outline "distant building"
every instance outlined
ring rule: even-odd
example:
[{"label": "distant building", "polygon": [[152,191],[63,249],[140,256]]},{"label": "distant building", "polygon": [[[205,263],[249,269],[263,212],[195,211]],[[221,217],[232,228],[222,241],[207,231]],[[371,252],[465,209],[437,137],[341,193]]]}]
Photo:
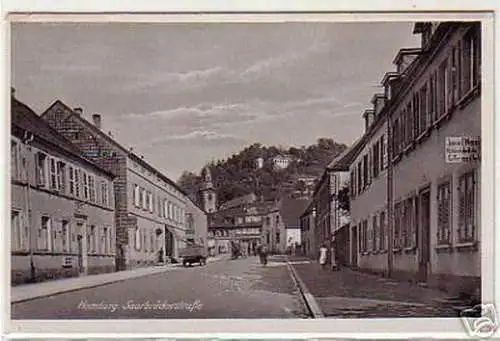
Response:
[{"label": "distant building", "polygon": [[199,194],[202,209],[208,214],[216,213],[217,207],[217,198],[215,189],[213,183],[209,167],[205,167],[202,172],[202,176],[203,182],[200,189]]},{"label": "distant building", "polygon": [[273,165],[273,167],[276,169],[287,169],[292,161],[292,157],[289,155],[288,155],[281,154],[276,156],[272,159]]},{"label": "distant building", "polygon": [[117,270],[152,265],[162,259],[177,258],[179,249],[186,245],[186,217],[187,207],[191,204],[189,198],[175,183],[140,156],[121,145],[102,130],[100,115],[94,114],[92,118],[92,123],[86,120],[81,109],[71,109],[60,101],[56,101],[42,116],[49,124],[84,151],[89,158],[117,176],[115,189],[116,207],[116,230]]},{"label": "distant building", "polygon": [[11,280],[14,285],[28,282],[109,272],[115,271],[115,205],[113,189],[114,175],[85,158],[79,149],[50,126],[27,106],[13,97],[11,101],[11,141],[10,145],[11,199]]},{"label": "distant building", "polygon": [[231,242],[246,250],[247,252],[254,253],[257,246],[262,241],[262,219],[267,210],[265,204],[256,203],[243,206],[239,206],[219,211],[211,215],[209,221],[209,229],[208,236],[212,249],[210,250],[212,254],[222,254],[231,252]]},{"label": "distant building", "polygon": [[301,214],[308,204],[308,200],[304,199],[281,198],[277,203],[270,208],[264,219],[263,226],[263,234],[264,242],[270,246],[270,250],[275,253],[285,253],[289,247],[301,244],[301,229],[300,220]]}]

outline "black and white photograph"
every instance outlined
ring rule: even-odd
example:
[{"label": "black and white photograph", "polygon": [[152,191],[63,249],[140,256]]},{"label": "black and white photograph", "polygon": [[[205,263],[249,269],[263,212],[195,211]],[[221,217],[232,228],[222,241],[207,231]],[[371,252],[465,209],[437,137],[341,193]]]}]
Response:
[{"label": "black and white photograph", "polygon": [[[484,135],[483,68],[485,43],[482,20],[423,20],[227,22],[174,22],[165,17],[162,22],[14,21],[10,23],[10,268],[10,319],[17,320],[332,319],[445,318],[484,317],[484,294],[482,290],[483,248],[482,189],[489,186],[482,169]],[[493,306],[489,322],[480,326],[482,332],[493,330],[498,324]]]}]

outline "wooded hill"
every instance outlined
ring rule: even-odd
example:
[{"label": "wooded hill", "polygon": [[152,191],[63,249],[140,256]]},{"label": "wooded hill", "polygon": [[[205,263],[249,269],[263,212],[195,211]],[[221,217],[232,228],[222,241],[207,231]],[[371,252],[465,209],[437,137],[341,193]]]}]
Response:
[{"label": "wooded hill", "polygon": [[[305,190],[305,183],[299,179],[305,177],[320,177],[326,166],[339,154],[348,147],[344,144],[339,144],[329,138],[320,138],[315,145],[286,148],[271,146],[264,146],[258,143],[249,146],[225,160],[220,160],[208,164],[212,175],[212,180],[215,187],[219,205],[234,198],[253,192],[267,200],[273,200],[278,196],[288,195],[297,190]],[[178,185],[189,194],[194,197],[202,182],[201,171],[197,174],[185,171],[178,181]],[[293,159],[287,168],[278,171],[273,165],[273,158],[279,155],[286,155]],[[257,158],[263,158],[263,168],[257,169]]]}]

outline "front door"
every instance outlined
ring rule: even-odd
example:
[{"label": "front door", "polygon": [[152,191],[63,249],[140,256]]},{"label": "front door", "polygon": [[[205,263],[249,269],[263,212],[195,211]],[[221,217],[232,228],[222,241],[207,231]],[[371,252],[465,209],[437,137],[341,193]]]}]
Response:
[{"label": "front door", "polygon": [[83,273],[84,272],[83,263],[83,237],[80,233],[78,236],[77,234],[78,252],[78,269],[79,273]]},{"label": "front door", "polygon": [[167,227],[165,230],[165,255],[168,257],[173,257],[174,245],[174,238],[172,233]]},{"label": "front door", "polygon": [[425,189],[419,196],[419,221],[418,228],[420,257],[419,258],[419,280],[422,282],[426,282],[428,278],[430,257],[430,189]]},{"label": "front door", "polygon": [[358,227],[357,226],[353,226],[352,230],[352,234],[351,245],[352,255],[351,253],[352,259],[351,257],[352,264],[351,264],[353,268],[357,268],[358,260],[358,230],[357,232]]}]

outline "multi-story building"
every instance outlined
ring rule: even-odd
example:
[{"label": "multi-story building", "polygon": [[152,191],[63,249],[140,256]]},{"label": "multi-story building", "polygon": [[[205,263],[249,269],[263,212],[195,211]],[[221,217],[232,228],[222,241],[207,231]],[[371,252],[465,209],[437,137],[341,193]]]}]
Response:
[{"label": "multi-story building", "polygon": [[[401,72],[397,88],[392,97],[389,113],[391,139],[390,170],[393,185],[389,193],[391,215],[394,219],[391,269],[396,275],[413,278],[453,291],[470,292],[479,291],[481,268],[479,248],[480,238],[479,194],[480,174],[479,145],[481,133],[480,65],[481,61],[481,24],[473,22],[467,23],[416,23],[414,33],[422,35],[421,53]],[[470,159],[453,158],[457,141],[459,153],[468,154]]]},{"label": "multi-story building", "polygon": [[433,23],[416,23],[414,33],[422,34],[422,46],[417,49],[401,49],[395,60],[397,73],[389,72],[383,80],[385,103],[375,104],[375,110],[366,114],[367,130],[360,142],[361,147],[350,167],[352,232],[351,237],[359,241],[352,253],[358,267],[426,283],[455,292],[479,292],[481,267],[479,249],[480,236],[479,195],[480,172],[479,145],[481,130],[480,95],[481,28],[479,23],[437,22]]},{"label": "multi-story building", "polygon": [[213,240],[214,254],[230,253],[231,249],[231,243],[237,244],[241,248],[245,250],[250,254],[255,252],[257,246],[262,241],[262,218],[266,211],[265,207],[260,203],[255,203],[244,206],[231,208],[223,211],[219,211],[209,217],[209,238]]},{"label": "multi-story building", "polygon": [[334,256],[338,265],[347,266],[351,264],[352,257],[351,254],[351,242],[349,202],[349,165],[352,161],[353,156],[359,143],[354,143],[352,148],[347,149],[337,157],[327,166],[327,170],[330,174],[330,227],[333,238],[332,240],[334,248]]},{"label": "multi-story building", "polygon": [[352,148],[353,152],[349,169],[350,175],[350,199],[351,231],[349,235],[351,240],[350,264],[354,267],[358,267],[365,270],[382,273],[387,270],[387,235],[386,231],[387,211],[387,137],[386,120],[381,114],[385,101],[385,96],[377,94],[372,98],[373,109],[366,110],[363,115],[365,122],[365,132],[363,138],[357,141]]},{"label": "multi-story building", "polygon": [[301,238],[301,242],[302,252],[305,256],[312,258],[317,257],[316,251],[315,236],[313,206],[314,201],[310,200],[306,208],[300,217]]},{"label": "multi-story building", "polygon": [[11,282],[15,284],[59,278],[115,271],[115,208],[113,188],[114,175],[87,159],[77,147],[51,127],[27,106],[12,97],[11,106],[11,150],[10,159],[11,183]]},{"label": "multi-story building", "polygon": [[81,109],[71,109],[59,100],[50,106],[42,116],[47,122],[86,153],[87,157],[116,175],[115,186],[116,212],[116,228],[117,270],[142,266],[151,265],[161,260],[176,259],[178,255],[178,250],[186,245],[186,209],[190,200],[186,194],[170,179],[130,149],[125,148],[101,129],[101,115],[94,114],[92,123],[85,119]]},{"label": "multi-story building", "polygon": [[300,221],[301,215],[309,203],[308,199],[281,198],[278,202],[270,207],[263,221],[263,234],[264,242],[268,245],[271,252],[276,253],[284,253],[289,249],[301,244],[301,228]]}]

